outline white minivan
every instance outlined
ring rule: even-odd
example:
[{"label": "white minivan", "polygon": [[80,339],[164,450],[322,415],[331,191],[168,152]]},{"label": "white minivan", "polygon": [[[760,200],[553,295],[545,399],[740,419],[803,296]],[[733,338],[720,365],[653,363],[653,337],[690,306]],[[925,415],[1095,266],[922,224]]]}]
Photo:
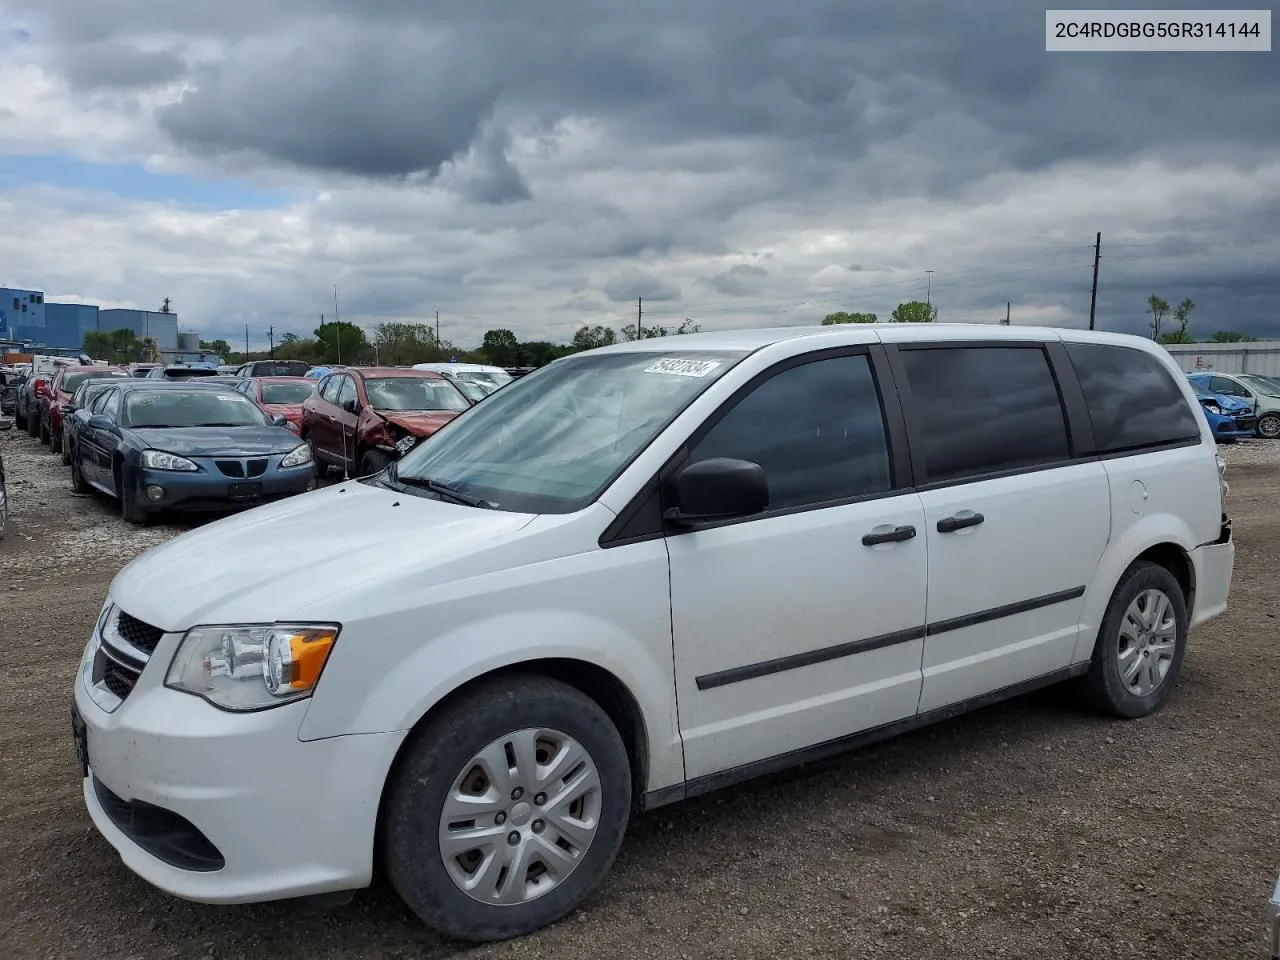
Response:
[{"label": "white minivan", "polygon": [[1056,682],[1072,681],[1095,708],[1128,719],[1155,711],[1176,686],[1190,628],[1224,612],[1235,560],[1221,459],[1191,387],[1163,348],[1130,336],[989,326],[903,324],[735,331],[643,340],[564,357],[500,390],[381,473],[269,505],[189,532],[135,559],[113,580],[75,682],[73,721],[90,817],[132,870],[169,893],[207,903],[234,903],[347,892],[370,884],[377,863],[416,915],[448,935],[482,942],[524,934],[569,914],[603,882],[633,813],[844,750]]}]

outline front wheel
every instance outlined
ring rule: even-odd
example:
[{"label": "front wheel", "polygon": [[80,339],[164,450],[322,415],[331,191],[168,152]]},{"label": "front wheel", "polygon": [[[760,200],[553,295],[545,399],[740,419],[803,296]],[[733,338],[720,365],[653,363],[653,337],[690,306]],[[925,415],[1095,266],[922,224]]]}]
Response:
[{"label": "front wheel", "polygon": [[122,469],[117,468],[115,479],[121,510],[121,518],[129,523],[138,524],[146,524],[149,519],[149,513],[140,503],[136,486],[129,481]]},{"label": "front wheel", "polygon": [[526,934],[557,921],[581,905],[603,882],[619,849],[631,810],[632,784],[628,755],[618,731],[602,708],[577,689],[546,677],[516,676],[489,681],[449,705],[414,735],[388,789],[384,850],[390,882],[409,907],[430,926],[450,937],[478,942],[502,940]]},{"label": "front wheel", "polygon": [[1180,584],[1166,568],[1149,562],[1139,562],[1130,567],[1115,589],[1101,626],[1089,671],[1084,678],[1084,686],[1094,705],[1103,712],[1128,719],[1144,716],[1157,710],[1169,696],[1178,679],[1185,652],[1189,627],[1185,598]]},{"label": "front wheel", "polygon": [[1258,436],[1265,439],[1275,439],[1280,438],[1280,413],[1267,413],[1260,417],[1257,423],[1256,428]]}]

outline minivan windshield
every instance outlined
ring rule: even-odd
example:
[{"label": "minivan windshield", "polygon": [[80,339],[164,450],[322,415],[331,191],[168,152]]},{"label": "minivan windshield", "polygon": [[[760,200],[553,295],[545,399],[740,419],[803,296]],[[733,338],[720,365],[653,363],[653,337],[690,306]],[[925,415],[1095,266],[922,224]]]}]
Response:
[{"label": "minivan windshield", "polygon": [[121,425],[139,429],[205,427],[268,426],[268,421],[258,406],[240,394],[214,388],[199,388],[188,390],[129,391],[126,397]]},{"label": "minivan windshield", "polygon": [[745,352],[675,350],[584,354],[560,359],[500,389],[413,450],[395,465],[395,478],[417,486],[429,480],[503,510],[534,513],[567,513],[583,508],[694,399],[745,356]]}]

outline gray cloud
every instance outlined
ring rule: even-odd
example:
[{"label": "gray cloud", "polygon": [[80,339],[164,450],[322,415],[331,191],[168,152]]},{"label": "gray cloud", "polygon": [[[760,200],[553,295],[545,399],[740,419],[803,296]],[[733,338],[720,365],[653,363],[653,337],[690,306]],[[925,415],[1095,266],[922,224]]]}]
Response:
[{"label": "gray cloud", "polygon": [[82,90],[143,88],[164,84],[177,79],[185,73],[186,67],[182,59],[171,51],[145,51],[126,43],[107,40],[77,45],[65,51],[60,61],[64,74],[73,88]]},{"label": "gray cloud", "polygon": [[1007,0],[978,3],[713,0],[624,4],[617,0],[545,0],[538,4],[330,0],[229,0],[220,5],[162,4],[141,0],[6,0],[29,17],[34,40],[80,94],[172,81],[177,60],[115,61],[102,51],[131,49],[136,36],[167,37],[193,68],[184,96],[155,113],[152,152],[182,163],[303,182],[328,198],[222,227],[182,228],[126,211],[85,238],[134,237],[88,251],[42,223],[45,257],[0,239],[0,262],[58,276],[66,289],[87,290],[86,270],[116,298],[134,296],[119,277],[143,284],[142,301],[169,295],[234,324],[320,312],[335,277],[354,317],[445,316],[445,335],[477,341],[486,326],[512,326],[523,336],[567,337],[581,322],[627,324],[641,295],[657,322],[691,316],[707,327],[816,321],[833,309],[889,313],[898,301],[924,296],[926,268],[944,319],[997,320],[1011,300],[1015,322],[1080,323],[1087,314],[1093,231],[1105,232],[1099,315],[1109,329],[1140,330],[1149,293],[1200,304],[1192,326],[1280,332],[1272,304],[1280,297],[1277,175],[1280,62],[1274,55],[1046,54],[1043,10]]},{"label": "gray cloud", "polygon": [[669,283],[648,272],[632,269],[610,278],[603,286],[604,292],[612,302],[626,302],[642,298],[652,301],[664,302],[678,299],[680,295],[679,287]]}]

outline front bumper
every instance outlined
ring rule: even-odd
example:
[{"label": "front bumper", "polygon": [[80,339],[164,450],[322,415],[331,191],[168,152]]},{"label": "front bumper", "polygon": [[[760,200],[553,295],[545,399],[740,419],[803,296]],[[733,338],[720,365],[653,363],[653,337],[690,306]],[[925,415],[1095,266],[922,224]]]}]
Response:
[{"label": "front bumper", "polygon": [[[228,477],[214,469],[207,469],[201,460],[201,468],[198,472],[169,471],[140,468],[137,473],[139,500],[150,508],[186,511],[222,510],[231,507],[250,507],[302,493],[314,488],[314,470],[309,462],[301,467],[282,469],[273,465],[262,475],[255,477]],[[147,491],[152,487],[161,487],[164,495],[156,500]]]},{"label": "front bumper", "polygon": [[82,723],[89,772],[83,783],[84,800],[93,823],[134,873],[170,894],[204,903],[242,903],[334,892],[368,886],[372,876],[375,825],[383,784],[402,734],[343,736],[305,742],[297,739],[307,700],[245,715],[222,711],[196,697],[164,688],[162,678],[180,639],[175,633],[162,636],[155,653],[124,700],[105,709],[88,687],[98,641],[91,641],[75,683],[75,712]]}]

